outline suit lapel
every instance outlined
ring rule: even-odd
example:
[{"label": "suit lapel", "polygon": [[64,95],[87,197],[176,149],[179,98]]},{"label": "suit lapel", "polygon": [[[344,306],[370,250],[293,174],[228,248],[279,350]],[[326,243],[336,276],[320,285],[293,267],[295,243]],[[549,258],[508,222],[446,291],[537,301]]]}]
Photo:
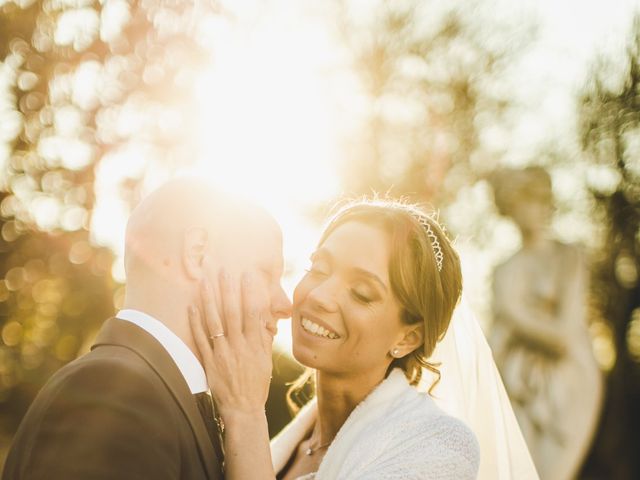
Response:
[{"label": "suit lapel", "polygon": [[146,361],[162,380],[185,415],[194,433],[203,463],[206,467],[209,478],[218,478],[223,459],[219,458],[213,446],[202,417],[197,406],[195,399],[181,373],[170,356],[156,339],[144,330],[132,323],[115,318],[111,318],[105,322],[94,344],[91,349],[104,345],[117,345],[125,347],[133,351]]}]

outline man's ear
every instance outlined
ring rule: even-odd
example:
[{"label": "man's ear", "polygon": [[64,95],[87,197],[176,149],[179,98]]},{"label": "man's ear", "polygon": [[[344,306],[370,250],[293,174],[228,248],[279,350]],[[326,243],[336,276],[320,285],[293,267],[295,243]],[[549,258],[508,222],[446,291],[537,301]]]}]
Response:
[{"label": "man's ear", "polygon": [[190,227],[185,232],[183,238],[183,245],[182,258],[184,266],[188,276],[195,280],[201,279],[203,275],[203,264],[208,243],[208,233],[206,229],[201,227]]},{"label": "man's ear", "polygon": [[393,356],[402,357],[412,352],[422,344],[424,340],[424,336],[423,325],[419,324],[417,325],[407,325],[405,331],[404,337],[395,346],[399,354]]}]

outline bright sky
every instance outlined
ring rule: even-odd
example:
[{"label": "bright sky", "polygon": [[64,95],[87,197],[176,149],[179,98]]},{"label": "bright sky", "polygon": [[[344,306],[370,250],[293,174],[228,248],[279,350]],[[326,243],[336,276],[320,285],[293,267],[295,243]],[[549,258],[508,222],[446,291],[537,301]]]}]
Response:
[{"label": "bright sky", "polygon": [[538,37],[529,50],[512,69],[514,84],[514,97],[524,105],[518,128],[510,134],[511,150],[514,161],[526,156],[538,144],[556,138],[568,139],[572,137],[575,118],[575,99],[573,92],[583,86],[592,64],[598,55],[620,58],[627,42],[634,11],[639,11],[640,4],[639,0],[521,0],[520,5],[529,4],[526,8],[537,13],[540,19]]},{"label": "bright sky", "polygon": [[[286,288],[291,291],[318,236],[318,227],[305,219],[306,208],[339,194],[338,170],[343,160],[340,145],[341,137],[359,123],[358,84],[346,67],[347,53],[331,34],[332,18],[313,2],[268,1],[222,2],[236,16],[233,24],[206,17],[200,18],[204,41],[211,45],[213,62],[200,72],[196,93],[200,106],[200,157],[194,167],[202,174],[252,198],[272,211],[283,227],[285,238],[285,254],[291,273],[285,280]],[[588,66],[597,51],[619,56],[626,37],[635,1],[523,0],[519,2],[496,0],[493,10],[514,22],[537,15],[541,22],[538,37],[511,70],[514,99],[522,103],[523,110],[514,130],[495,139],[497,151],[502,151],[515,162],[523,159],[538,144],[571,131],[574,119],[574,98],[571,93],[584,82]],[[111,246],[122,254],[124,223],[128,212],[117,200],[116,181],[123,168],[140,169],[145,152],[134,148],[102,161],[97,180],[98,203],[94,216],[93,233],[97,242]],[[484,281],[492,261],[470,258],[466,283],[472,295],[484,295],[483,286],[473,285]],[[277,341],[287,349],[290,341],[288,325],[283,321]],[[150,188],[164,178],[160,175],[147,181]],[[116,278],[124,280],[121,265],[114,268]],[[345,98],[352,98],[352,105],[345,105]]]}]

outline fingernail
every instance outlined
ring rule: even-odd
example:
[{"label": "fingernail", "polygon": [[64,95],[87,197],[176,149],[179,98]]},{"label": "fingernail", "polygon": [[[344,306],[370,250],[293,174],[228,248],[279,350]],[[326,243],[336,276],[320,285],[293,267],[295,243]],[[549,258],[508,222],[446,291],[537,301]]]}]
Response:
[{"label": "fingernail", "polygon": [[195,316],[195,308],[191,305],[189,305],[188,309],[188,313],[191,317]]}]

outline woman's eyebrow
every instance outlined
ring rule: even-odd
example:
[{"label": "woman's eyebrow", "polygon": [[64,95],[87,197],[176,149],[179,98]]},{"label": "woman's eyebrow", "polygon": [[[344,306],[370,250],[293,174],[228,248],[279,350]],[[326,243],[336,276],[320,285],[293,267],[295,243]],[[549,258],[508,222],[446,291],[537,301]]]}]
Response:
[{"label": "woman's eyebrow", "polygon": [[[379,284],[382,288],[385,293],[389,290],[381,279],[374,273],[362,268],[358,267],[353,267],[351,270],[357,274],[368,278]],[[330,251],[325,248],[321,247],[311,254],[310,259],[313,261],[317,260],[320,257],[325,257],[330,261],[334,258]]]}]

